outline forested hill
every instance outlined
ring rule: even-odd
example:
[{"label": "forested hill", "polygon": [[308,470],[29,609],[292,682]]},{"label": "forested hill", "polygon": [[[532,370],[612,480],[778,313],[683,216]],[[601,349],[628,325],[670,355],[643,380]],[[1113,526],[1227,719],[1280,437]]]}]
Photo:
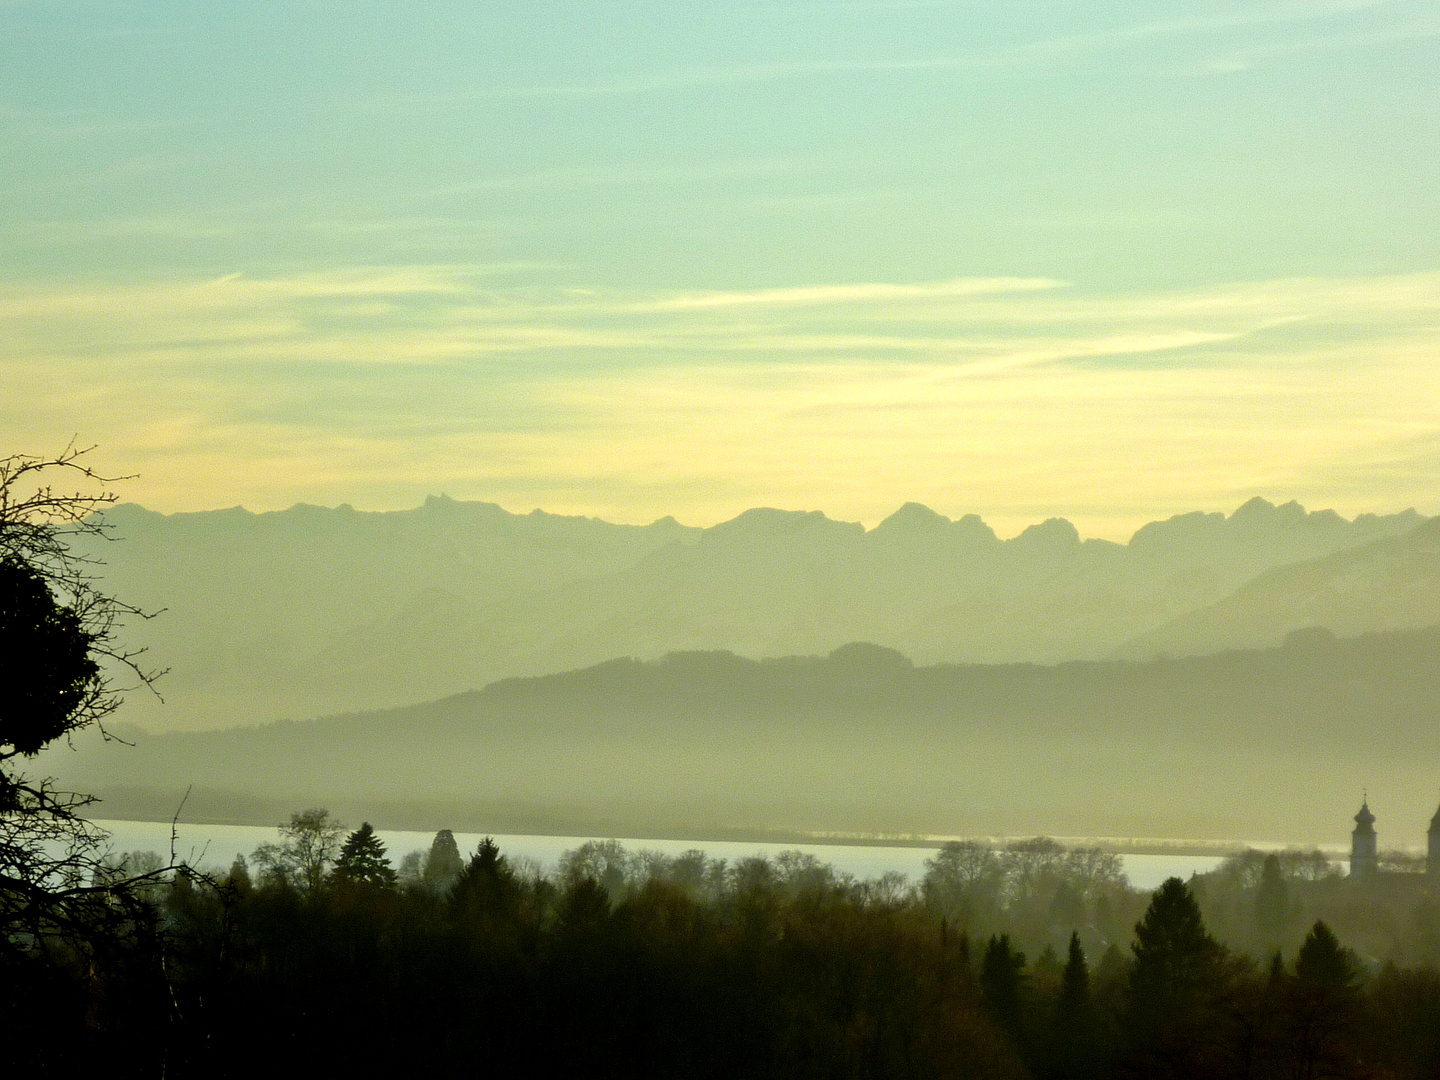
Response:
[{"label": "forested hill", "polygon": [[[383,514],[305,506],[266,515],[233,510],[167,516],[124,505],[107,514],[121,542],[99,546],[107,590],[164,616],[126,628],[126,644],[150,646],[149,660],[171,671],[164,684],[167,706],[139,695],[126,706],[126,718],[152,728],[195,728],[390,706],[460,692],[502,678],[587,666],[621,654],[653,659],[675,650],[730,650],[747,655],[824,654],[848,641],[873,640],[926,664],[1103,659],[1132,639],[1223,599],[1265,571],[1406,535],[1423,520],[1414,512],[1354,519],[1253,499],[1229,515],[1188,513],[1138,529],[1128,544],[1082,539],[1068,521],[1053,518],[1003,542],[979,517],[947,518],[912,502],[871,530],[814,513],[758,509],[702,531],[664,519],[642,528],[540,513],[512,515],[498,506],[436,498],[415,510]],[[1240,643],[1211,635],[1206,646],[1220,648]]]},{"label": "forested hill", "polygon": [[1037,665],[913,665],[901,655],[872,645],[849,645],[826,656],[752,660],[725,653],[681,653],[648,663],[627,659],[551,676],[500,681],[480,691],[403,709],[203,733],[137,734],[135,747],[91,745],[44,760],[66,782],[110,799],[100,813],[171,812],[191,785],[190,815],[271,820],[281,808],[324,803],[356,817],[424,827],[669,834],[735,829],[1020,833],[1343,842],[1362,789],[1368,787],[1385,843],[1419,841],[1440,788],[1440,629],[1336,639],[1322,632],[1299,632],[1284,647],[1195,658]]}]

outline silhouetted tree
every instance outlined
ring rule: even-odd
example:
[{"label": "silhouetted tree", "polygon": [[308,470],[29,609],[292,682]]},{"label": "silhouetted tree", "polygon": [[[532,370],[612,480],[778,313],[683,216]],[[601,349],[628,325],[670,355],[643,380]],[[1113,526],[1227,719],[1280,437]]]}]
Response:
[{"label": "silhouetted tree", "polygon": [[557,921],[560,928],[573,933],[590,928],[604,920],[610,913],[610,897],[604,886],[591,877],[581,877],[570,882],[561,894],[557,914]]},{"label": "silhouetted tree", "polygon": [[947,843],[933,856],[925,861],[926,871],[920,888],[927,905],[961,930],[969,930],[987,923],[997,907],[1003,872],[998,854],[988,847],[973,841],[953,841]]},{"label": "silhouetted tree", "polygon": [[[157,674],[140,666],[140,652],[124,650],[117,642],[125,619],[148,615],[98,589],[95,577],[97,562],[72,550],[74,538],[107,538],[108,528],[99,512],[116,501],[108,482],[81,461],[85,452],[72,446],[55,458],[16,455],[0,459],[0,1024],[8,1034],[0,1043],[0,1073],[15,1076],[88,1072],[80,1056],[97,1034],[124,1026],[129,1013],[157,1000],[161,981],[151,887],[170,869],[158,860],[130,868],[104,859],[103,832],[81,816],[92,797],[58,790],[50,779],[27,776],[21,766],[48,745],[91,728],[108,738],[103,725],[127,688],[114,680],[128,673],[138,685],[150,686]],[[50,481],[57,475],[91,487],[91,492],[56,490]]]},{"label": "silhouetted tree", "polygon": [[1357,967],[1353,954],[1341,946],[1333,931],[1322,921],[1317,921],[1308,933],[1297,956],[1296,977],[1303,982],[1318,987],[1325,987],[1338,991],[1349,991],[1357,978]]},{"label": "silhouetted tree", "polygon": [[1067,853],[1063,845],[1049,837],[1036,837],[1010,842],[998,856],[1004,872],[1006,902],[1014,909],[1023,909],[1040,902],[1061,880]]},{"label": "silhouetted tree", "polygon": [[1112,941],[1107,947],[1094,971],[1092,982],[1112,984],[1128,983],[1131,962],[1117,943]]},{"label": "silhouetted tree", "polygon": [[464,866],[452,830],[442,829],[435,836],[429,853],[425,861],[422,879],[425,885],[433,891],[443,893],[451,887]]},{"label": "silhouetted tree", "polygon": [[[68,731],[73,716],[91,693],[101,671],[90,651],[94,636],[83,627],[75,608],[58,604],[43,576],[11,555],[0,561],[0,661],[3,665],[7,690],[0,711],[0,738],[12,754],[32,755]],[[0,790],[0,798],[9,795],[9,783]],[[11,796],[6,805],[15,805]]]},{"label": "silhouetted tree", "polygon": [[[57,740],[103,724],[119,703],[125,687],[115,682],[113,672],[127,672],[141,685],[150,686],[158,673],[140,667],[140,652],[122,649],[117,640],[125,619],[148,614],[101,591],[95,583],[96,561],[71,550],[75,537],[108,538],[108,527],[98,513],[116,500],[104,486],[116,479],[99,476],[82,461],[85,451],[71,447],[55,458],[15,455],[0,460],[0,950],[32,947],[54,932],[80,932],[103,912],[88,901],[102,892],[111,906],[124,901],[125,875],[110,873],[101,863],[102,833],[79,814],[92,800],[89,796],[58,791],[50,780],[30,778],[19,770],[22,762]],[[57,491],[49,481],[55,476],[70,477],[99,491]],[[150,867],[139,877],[152,881],[168,867]]]},{"label": "silhouetted tree", "polygon": [[1390,1075],[1407,1080],[1432,1080],[1440,1075],[1440,971],[1428,965],[1404,970],[1388,964],[1375,976],[1366,1013],[1366,1023],[1357,1042],[1377,1066],[1376,1073],[1388,1068]]},{"label": "silhouetted tree", "polygon": [[1022,1007],[1021,988],[1026,959],[1024,954],[1013,948],[1007,934],[990,937],[983,957],[979,981],[982,999],[1000,1025],[1018,1037],[1022,1022]]},{"label": "silhouetted tree", "polygon": [[492,838],[487,836],[481,841],[475,853],[461,871],[450,893],[451,906],[463,917],[484,922],[492,926],[498,922],[514,917],[519,891],[514,874]]},{"label": "silhouetted tree", "polygon": [[1353,955],[1341,946],[1335,935],[1323,921],[1317,921],[1308,932],[1297,957],[1287,1013],[1289,1024],[1290,1074],[1297,1080],[1317,1080],[1321,1077],[1344,1077],[1356,1072],[1357,1062],[1346,1037],[1355,1021],[1358,1005],[1356,992],[1357,966]]},{"label": "silhouetted tree", "polygon": [[252,881],[247,862],[243,854],[237,854],[229,870],[225,880],[230,886],[238,891],[243,895],[249,893],[252,887]]},{"label": "silhouetted tree", "polygon": [[396,874],[387,856],[384,844],[375,834],[371,825],[366,821],[345,840],[336,859],[331,879],[339,883],[355,883],[384,888],[394,887],[397,881]]},{"label": "silhouetted tree", "polygon": [[1072,1010],[1079,1010],[1089,1001],[1089,970],[1085,955],[1077,932],[1072,932],[1068,948],[1067,961],[1063,972],[1060,999],[1062,1007]]},{"label": "silhouetted tree", "polygon": [[1171,877],[1157,890],[1143,918],[1135,927],[1134,960],[1130,975],[1132,1007],[1142,1014],[1157,1015],[1181,1009],[1193,1000],[1213,974],[1223,952],[1205,928],[1198,905],[1190,890],[1181,879]]},{"label": "silhouetted tree", "polygon": [[1046,942],[1041,951],[1034,961],[1033,970],[1035,974],[1045,976],[1048,981],[1053,981],[1063,976],[1063,966],[1060,961],[1057,951],[1052,943]]},{"label": "silhouetted tree", "polygon": [[339,853],[344,827],[323,807],[292,813],[288,823],[279,827],[281,844],[261,844],[252,855],[262,868],[263,876],[270,882],[285,882],[303,889],[312,890],[322,886],[328,869]]},{"label": "silhouetted tree", "polygon": [[1098,1047],[1090,994],[1090,978],[1088,966],[1078,933],[1072,932],[1065,966],[1062,974],[1060,992],[1055,1006],[1049,1042],[1046,1048],[1046,1066],[1043,1071],[1047,1076],[1075,1080],[1096,1075]]},{"label": "silhouetted tree", "polygon": [[1290,903],[1289,892],[1278,855],[1271,853],[1264,861],[1255,899],[1257,925],[1267,944],[1272,944],[1277,941],[1290,917]]},{"label": "silhouetted tree", "polygon": [[398,882],[403,886],[412,886],[422,883],[425,853],[417,850],[406,853],[402,858],[397,873]]},{"label": "silhouetted tree", "polygon": [[562,856],[560,862],[561,877],[573,881],[589,877],[601,884],[611,897],[619,898],[624,894],[632,876],[631,869],[633,858],[617,840],[589,841]]},{"label": "silhouetted tree", "polygon": [[1217,1058],[1224,1054],[1220,1000],[1223,988],[1225,952],[1205,928],[1194,894],[1180,878],[1170,878],[1156,891],[1145,914],[1135,928],[1134,957],[1129,980],[1126,1026],[1135,1054],[1132,1063],[1146,1075],[1208,1076],[1220,1068]]},{"label": "silhouetted tree", "polygon": [[1046,927],[1060,929],[1082,924],[1084,907],[1079,891],[1067,880],[1060,880],[1049,905],[1046,917]]}]

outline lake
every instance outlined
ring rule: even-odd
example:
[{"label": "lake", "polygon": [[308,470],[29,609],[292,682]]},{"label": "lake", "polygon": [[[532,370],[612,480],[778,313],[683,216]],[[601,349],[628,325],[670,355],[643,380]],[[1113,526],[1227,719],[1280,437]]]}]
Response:
[{"label": "lake", "polygon": [[[782,851],[803,851],[859,879],[872,879],[895,870],[917,883],[924,874],[924,861],[933,855],[935,848],[904,846],[766,843],[735,841],[654,840],[616,837],[629,851],[652,850],[671,855],[700,848],[710,857],[734,860],[757,855],[772,857]],[[279,840],[275,827],[181,823],[176,830],[175,858],[198,867],[227,868],[238,854],[248,856],[259,844]],[[1122,854],[1121,859],[1132,886],[1144,890],[1154,889],[1168,877],[1208,872],[1221,862],[1220,855]],[[562,854],[598,837],[490,834],[507,857],[528,859],[547,869],[555,869]],[[100,820],[95,823],[111,833],[111,844],[116,852],[152,850],[164,856],[171,848],[171,823]],[[428,851],[435,834],[417,831],[377,830],[396,866],[408,851]],[[473,852],[485,833],[455,833],[462,854]]]}]

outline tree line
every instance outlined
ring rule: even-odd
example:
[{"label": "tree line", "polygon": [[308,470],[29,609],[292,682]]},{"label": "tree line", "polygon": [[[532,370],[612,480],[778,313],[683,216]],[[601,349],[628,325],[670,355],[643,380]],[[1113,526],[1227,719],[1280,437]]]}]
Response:
[{"label": "tree line", "polygon": [[[31,1036],[8,1045],[12,1060],[43,1075],[94,1065],[136,1076],[248,1075],[258,1059],[277,1054],[288,1067],[446,1076],[529,1069],[606,1076],[902,1077],[1427,1077],[1440,1071],[1440,974],[1433,965],[1375,962],[1349,949],[1323,919],[1301,928],[1293,947],[1260,952],[1216,937],[1204,912],[1223,882],[1238,882],[1261,922],[1275,867],[1368,902],[1312,854],[1262,857],[1238,856],[1209,876],[1169,880],[1152,894],[1131,889],[1113,856],[1037,838],[998,849],[958,842],[936,852],[918,884],[895,874],[863,882],[801,851],[725,862],[698,850],[670,856],[596,840],[566,853],[553,871],[509,859],[489,838],[462,854],[448,829],[398,868],[368,823],[347,834],[324,809],[295,813],[272,843],[220,873],[178,868],[151,882],[125,946],[104,957],[85,951],[29,969],[26,983],[11,982],[5,1008]],[[134,855],[113,862],[117,878],[156,860]]]}]

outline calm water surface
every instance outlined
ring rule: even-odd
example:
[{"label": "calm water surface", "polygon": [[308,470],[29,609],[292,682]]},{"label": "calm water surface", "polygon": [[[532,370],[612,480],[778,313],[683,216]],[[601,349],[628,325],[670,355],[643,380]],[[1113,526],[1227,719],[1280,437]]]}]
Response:
[{"label": "calm water surface", "polygon": [[[803,851],[859,879],[872,879],[895,870],[918,882],[924,873],[924,861],[935,853],[933,848],[856,845],[762,843],[729,841],[678,841],[617,838],[629,851],[648,849],[671,855],[698,848],[711,857],[735,860],[756,855],[773,856],[782,851]],[[277,830],[268,827],[229,825],[195,825],[179,824],[174,849],[176,858],[196,867],[227,868],[238,854],[247,856],[262,843],[279,841]],[[1213,869],[1222,859],[1218,856],[1142,854],[1120,856],[1132,886],[1141,889],[1153,889],[1170,876],[1186,877]],[[595,837],[492,834],[501,851],[512,859],[525,858],[553,871],[563,853]],[[111,844],[116,852],[150,850],[165,855],[172,848],[170,823],[103,820],[96,822],[112,834]],[[428,851],[435,834],[429,832],[377,830],[395,864],[409,851]],[[474,850],[485,833],[455,833],[462,855]]]}]

